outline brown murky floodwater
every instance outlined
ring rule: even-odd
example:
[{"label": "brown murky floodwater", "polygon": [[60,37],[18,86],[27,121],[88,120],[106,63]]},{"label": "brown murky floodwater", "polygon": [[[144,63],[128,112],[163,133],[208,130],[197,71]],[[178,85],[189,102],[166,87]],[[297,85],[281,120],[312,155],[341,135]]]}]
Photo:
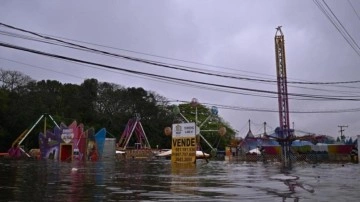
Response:
[{"label": "brown murky floodwater", "polygon": [[160,159],[144,160],[120,160],[107,159],[97,162],[64,162],[25,160],[18,160],[0,159],[0,201],[123,201],[240,201],[357,201],[360,197],[360,164],[295,164],[292,170],[282,171],[277,163],[255,163],[216,161],[209,161],[199,160],[194,168],[173,168],[169,160]]}]

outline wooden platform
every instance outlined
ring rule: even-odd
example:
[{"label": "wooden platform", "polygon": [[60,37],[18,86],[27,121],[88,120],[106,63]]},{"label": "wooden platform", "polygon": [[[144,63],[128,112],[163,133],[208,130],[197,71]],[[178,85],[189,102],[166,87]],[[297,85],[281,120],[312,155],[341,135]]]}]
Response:
[{"label": "wooden platform", "polygon": [[8,158],[9,156],[9,154],[7,153],[0,153],[0,158]]},{"label": "wooden platform", "polygon": [[154,157],[154,153],[152,149],[128,149],[124,150],[119,150],[126,153],[116,154],[116,158],[119,159],[146,159]]}]

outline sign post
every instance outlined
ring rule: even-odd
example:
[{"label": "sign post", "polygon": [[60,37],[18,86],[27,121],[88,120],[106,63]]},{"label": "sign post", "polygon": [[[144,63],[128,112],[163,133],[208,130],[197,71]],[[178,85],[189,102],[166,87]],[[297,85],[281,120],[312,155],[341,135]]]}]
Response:
[{"label": "sign post", "polygon": [[172,124],[172,150],[171,159],[172,163],[195,163],[196,161],[196,127],[195,123],[180,123],[176,124]]}]

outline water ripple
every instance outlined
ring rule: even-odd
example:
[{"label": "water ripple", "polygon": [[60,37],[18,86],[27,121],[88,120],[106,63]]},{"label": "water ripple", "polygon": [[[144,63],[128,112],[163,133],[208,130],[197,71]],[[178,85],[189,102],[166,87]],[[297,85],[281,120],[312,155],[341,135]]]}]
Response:
[{"label": "water ripple", "polygon": [[5,159],[0,159],[0,191],[1,201],[133,201],[257,201],[353,201],[360,198],[359,189],[359,182],[360,170],[358,164],[320,164],[316,165],[306,164],[295,165],[292,170],[282,171],[277,163],[270,164],[241,162],[211,161],[207,163],[199,161],[194,168],[186,169],[174,169],[169,160],[135,160],[91,162],[80,163],[76,162],[28,161],[24,160],[16,161]]}]

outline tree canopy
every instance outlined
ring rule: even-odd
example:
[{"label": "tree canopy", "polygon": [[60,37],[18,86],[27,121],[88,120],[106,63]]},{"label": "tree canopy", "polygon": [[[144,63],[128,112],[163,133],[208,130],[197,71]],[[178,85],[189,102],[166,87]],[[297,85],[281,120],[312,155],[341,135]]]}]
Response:
[{"label": "tree canopy", "polygon": [[[29,129],[42,114],[50,114],[59,123],[63,122],[68,125],[75,120],[79,123],[83,123],[87,127],[92,127],[98,130],[101,128],[106,128],[109,137],[114,137],[119,139],[126,125],[128,120],[136,114],[140,114],[143,127],[152,147],[167,148],[171,147],[169,136],[164,135],[164,128],[170,126],[175,122],[182,121],[173,112],[174,106],[164,97],[154,92],[147,91],[142,88],[136,88],[132,87],[128,88],[116,84],[104,82],[100,82],[95,79],[86,79],[81,85],[71,84],[63,84],[58,81],[52,80],[46,80],[36,81],[25,75],[19,72],[0,70],[0,152],[6,152],[10,147],[12,143],[25,129]],[[223,149],[228,144],[235,134],[234,130],[217,115],[202,124],[201,129],[213,132],[204,132],[202,135],[206,137],[213,147]],[[179,107],[182,114],[192,122],[196,122],[194,111],[196,109],[189,104],[180,104]],[[43,130],[42,126],[39,126],[33,130],[34,134],[29,136],[27,143],[28,148],[35,148],[38,146],[37,133]],[[211,113],[212,110],[200,104],[196,108],[198,116],[198,122],[204,121]],[[227,132],[225,136],[220,136],[218,133],[219,127],[226,127]],[[204,148],[208,149],[208,146],[204,144]]]}]

